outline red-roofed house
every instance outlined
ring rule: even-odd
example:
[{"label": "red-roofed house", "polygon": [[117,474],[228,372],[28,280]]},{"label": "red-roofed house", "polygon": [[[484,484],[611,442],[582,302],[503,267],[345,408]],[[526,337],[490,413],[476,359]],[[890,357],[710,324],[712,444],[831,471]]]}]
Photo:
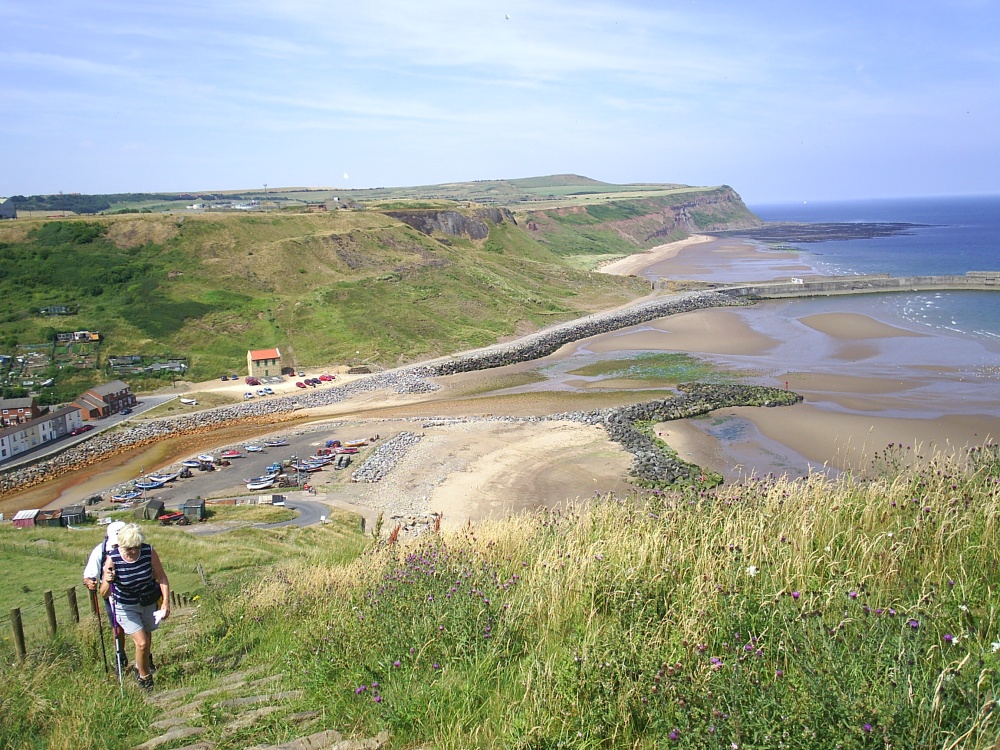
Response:
[{"label": "red-roofed house", "polygon": [[259,377],[277,376],[281,374],[281,356],[280,351],[276,348],[271,349],[257,350],[250,350],[247,355],[248,375],[252,377]]},{"label": "red-roofed house", "polygon": [[72,403],[81,413],[84,420],[100,419],[119,412],[122,408],[135,406],[137,400],[126,383],[116,380],[91,388]]}]

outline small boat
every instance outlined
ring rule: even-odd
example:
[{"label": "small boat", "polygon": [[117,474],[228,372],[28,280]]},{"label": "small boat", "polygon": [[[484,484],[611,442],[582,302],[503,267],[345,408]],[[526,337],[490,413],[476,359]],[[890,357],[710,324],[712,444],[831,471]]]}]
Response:
[{"label": "small boat", "polygon": [[155,482],[159,482],[164,484],[168,482],[172,481],[180,475],[178,473],[164,474],[155,473],[147,475],[147,479]]},{"label": "small boat", "polygon": [[359,449],[356,447],[340,447],[335,449],[337,454],[355,454],[359,452]]},{"label": "small boat", "polygon": [[313,455],[306,459],[305,462],[321,465],[325,465],[333,460],[334,456],[330,454],[325,454],[323,455]]},{"label": "small boat", "polygon": [[128,502],[140,498],[142,494],[141,491],[135,490],[122,490],[117,492],[112,493],[111,498],[112,502]]},{"label": "small boat", "polygon": [[218,460],[213,456],[209,454],[201,454],[197,456],[199,463],[209,463],[214,464]]},{"label": "small boat", "polygon": [[134,485],[138,490],[151,490],[160,488],[166,483],[159,481],[153,481],[150,477],[145,480],[140,480],[135,482]]},{"label": "small boat", "polygon": [[274,476],[268,476],[264,477],[258,477],[248,480],[246,484],[247,489],[252,491],[263,490],[272,487],[276,479]]},{"label": "small boat", "polygon": [[259,452],[263,452],[263,447],[258,445],[252,444],[248,444],[244,446],[244,447],[247,452],[252,452],[254,453]]},{"label": "small boat", "polygon": [[306,462],[302,462],[297,464],[291,464],[290,468],[296,471],[310,473],[320,471],[323,467],[320,465]]},{"label": "small boat", "polygon": [[277,447],[289,445],[288,441],[282,438],[276,438],[274,439],[269,439],[264,441],[264,446],[269,447]]},{"label": "small boat", "polygon": [[239,458],[243,457],[243,453],[238,450],[232,449],[224,451],[220,454],[222,458],[227,459]]},{"label": "small boat", "polygon": [[181,462],[181,466],[188,468],[198,468],[202,462],[196,459],[189,459]]},{"label": "small boat", "polygon": [[279,476],[282,472],[282,467],[280,463],[272,463],[265,471],[265,476],[270,477],[275,477]]},{"label": "small boat", "polygon": [[359,448],[367,445],[367,441],[363,439],[361,440],[343,441],[343,447],[350,447]]},{"label": "small boat", "polygon": [[179,400],[181,404],[188,405],[197,405],[197,400],[192,398],[180,398]]}]

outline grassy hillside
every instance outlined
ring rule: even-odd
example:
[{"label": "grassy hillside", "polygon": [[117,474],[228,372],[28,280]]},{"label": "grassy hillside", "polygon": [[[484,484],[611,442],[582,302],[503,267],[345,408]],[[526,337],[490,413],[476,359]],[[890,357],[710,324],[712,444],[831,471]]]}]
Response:
[{"label": "grassy hillside", "polygon": [[[899,446],[877,456],[867,476],[787,481],[770,479],[726,487],[714,494],[666,493],[604,499],[585,506],[500,520],[395,545],[373,543],[357,556],[357,535],[325,536],[324,530],[239,532],[246,550],[234,553],[220,576],[218,561],[235,550],[230,540],[169,546],[178,529],[158,529],[156,543],[170,563],[204,561],[211,585],[201,590],[197,615],[168,624],[158,636],[159,689],[184,703],[199,694],[207,701],[183,720],[220,750],[278,743],[329,728],[365,738],[387,730],[393,747],[478,748],[795,748],[819,750],[879,748],[995,748],[1000,665],[998,498],[1000,459],[994,446],[954,460],[938,454],[909,467],[911,457]],[[69,748],[103,733],[102,747],[130,747],[163,731],[148,728],[160,710],[103,676],[91,622],[69,641],[36,645],[24,667],[12,664],[8,645],[0,669],[0,745]],[[268,692],[287,696],[280,705],[253,721],[230,701],[233,671],[263,677]],[[25,559],[64,545],[66,530],[0,532],[0,548],[19,546]],[[268,550],[260,565],[252,559],[257,549]]]},{"label": "grassy hillside", "polygon": [[[499,338],[623,303],[648,290],[641,281],[590,273],[597,263],[713,226],[755,221],[732,189],[657,185],[613,185],[574,175],[363,191],[271,190],[268,197],[286,210],[149,213],[87,217],[24,219],[0,224],[0,355],[35,357],[36,368],[5,371],[4,394],[9,397],[27,392],[23,383],[54,379],[55,385],[42,392],[43,403],[70,400],[86,387],[114,376],[103,366],[114,356],[141,355],[150,361],[182,358],[190,367],[187,379],[202,379],[244,370],[247,349],[280,347],[288,364],[301,367],[365,363],[389,366],[495,342]],[[460,215],[488,225],[488,234],[416,230],[402,215],[423,212]],[[99,345],[52,346],[57,332],[99,330],[103,338]],[[316,213],[294,208],[336,194],[361,209]],[[155,196],[141,194],[129,209],[177,208],[176,194],[157,205]],[[134,388],[157,388],[169,374],[155,378],[126,373]],[[54,306],[69,307],[73,316],[42,316],[39,310]],[[485,220],[483,203],[517,206],[517,214],[492,208]],[[243,190],[241,201],[264,196]]]},{"label": "grassy hillside", "polygon": [[[20,221],[0,226],[0,353],[16,355],[18,345],[43,343],[62,330],[99,330],[103,336],[99,357],[134,354],[188,357],[194,379],[242,368],[247,349],[280,346],[294,364],[308,366],[359,360],[387,365],[489,343],[523,325],[539,326],[627,300],[641,291],[635,282],[578,272],[511,224],[495,226],[486,240],[477,242],[461,237],[431,237],[375,211],[322,214],[209,214],[179,217],[158,215],[60,221]],[[76,316],[42,318],[36,310],[52,305],[79,307]],[[88,373],[54,373],[77,389]]]}]

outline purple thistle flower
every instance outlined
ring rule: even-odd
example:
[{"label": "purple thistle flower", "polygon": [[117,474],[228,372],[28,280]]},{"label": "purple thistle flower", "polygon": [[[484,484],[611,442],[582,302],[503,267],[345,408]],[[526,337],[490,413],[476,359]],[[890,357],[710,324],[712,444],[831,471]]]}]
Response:
[{"label": "purple thistle flower", "polygon": [[799,591],[792,591],[791,595],[793,599],[799,599],[801,595]]},{"label": "purple thistle flower", "polygon": [[678,730],[674,729],[668,734],[669,738],[673,741],[677,741],[679,738],[679,734]]},{"label": "purple thistle flower", "polygon": [[915,619],[910,619],[907,624],[912,628],[916,630],[919,626],[919,620]]},{"label": "purple thistle flower", "polygon": [[440,669],[440,665],[436,663],[433,663],[432,666],[433,669],[436,670]]},{"label": "purple thistle flower", "polygon": [[872,732],[873,728],[871,724],[867,723],[865,724],[864,724],[862,728],[864,732],[868,733]]},{"label": "purple thistle flower", "polygon": [[356,694],[361,694],[361,693],[366,691],[367,687],[367,686],[363,684],[356,688]]},{"label": "purple thistle flower", "polygon": [[401,662],[398,660],[397,660],[393,662],[393,667],[395,667],[397,668],[401,666]]},{"label": "purple thistle flower", "polygon": [[782,677],[783,675],[783,671],[779,669],[776,672],[776,677]]},{"label": "purple thistle flower", "polygon": [[954,642],[955,638],[952,634],[948,633],[943,636],[944,641],[950,644]]},{"label": "purple thistle flower", "polygon": [[848,595],[852,600],[857,598],[858,595],[856,591],[850,591]]},{"label": "purple thistle flower", "polygon": [[382,696],[380,695],[374,695],[373,699],[375,703],[379,703],[382,702]]}]

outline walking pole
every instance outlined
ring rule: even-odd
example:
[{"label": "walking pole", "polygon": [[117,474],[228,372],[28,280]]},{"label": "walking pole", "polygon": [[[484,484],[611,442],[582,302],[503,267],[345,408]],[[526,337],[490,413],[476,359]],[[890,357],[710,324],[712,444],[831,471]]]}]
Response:
[{"label": "walking pole", "polygon": [[[122,697],[124,696],[122,664],[117,651],[117,640],[115,640],[116,646],[116,660],[117,670],[120,686],[120,692]],[[111,627],[113,638],[116,639],[117,621],[115,614],[115,604],[111,605]],[[115,594],[113,584],[109,584],[111,601],[114,601]]]},{"label": "walking pole", "polygon": [[103,626],[100,611],[104,603],[100,601],[100,596],[95,592],[93,594],[95,605],[94,609],[95,609],[97,616],[100,644],[104,665],[106,675],[109,670],[103,633]]}]

